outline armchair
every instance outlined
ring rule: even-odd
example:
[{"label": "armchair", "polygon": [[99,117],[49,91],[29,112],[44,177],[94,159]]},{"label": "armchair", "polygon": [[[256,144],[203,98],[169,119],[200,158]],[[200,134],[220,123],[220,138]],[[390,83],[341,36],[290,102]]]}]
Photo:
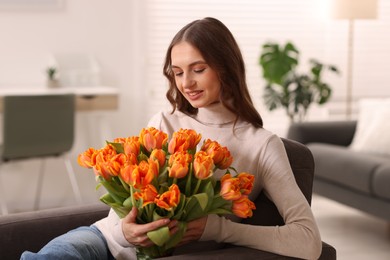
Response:
[{"label": "armchair", "polygon": [[[77,206],[65,208],[53,209],[27,213],[22,213],[5,216],[0,217],[0,254],[3,259],[17,259],[24,250],[37,251],[51,239],[72,229],[82,225],[89,225],[97,220],[107,216],[109,208],[103,204],[95,204],[97,205]],[[163,259],[201,259],[203,260],[210,259],[294,259],[292,258],[278,255],[271,253],[253,249],[228,245],[220,245],[220,249],[214,250],[206,250],[204,246],[211,243],[198,243],[191,244],[185,248],[180,249],[174,256],[167,257]],[[310,150],[300,143],[287,139],[283,139],[288,156],[295,176],[298,184],[310,204],[311,201],[313,177],[314,173],[314,163]],[[283,225],[283,221],[279,214],[275,205],[262,193],[255,202],[257,208],[252,218],[244,220],[248,223],[255,225]],[[331,246],[323,242],[323,247],[320,259],[325,260],[336,259],[336,250]]]}]

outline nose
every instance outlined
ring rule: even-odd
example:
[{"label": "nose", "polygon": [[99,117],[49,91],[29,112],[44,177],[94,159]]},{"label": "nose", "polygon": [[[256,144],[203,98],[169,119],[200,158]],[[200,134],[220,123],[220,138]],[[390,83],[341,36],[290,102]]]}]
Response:
[{"label": "nose", "polygon": [[184,74],[182,80],[181,84],[184,89],[186,89],[190,88],[195,85],[195,81],[190,75],[186,74]]}]

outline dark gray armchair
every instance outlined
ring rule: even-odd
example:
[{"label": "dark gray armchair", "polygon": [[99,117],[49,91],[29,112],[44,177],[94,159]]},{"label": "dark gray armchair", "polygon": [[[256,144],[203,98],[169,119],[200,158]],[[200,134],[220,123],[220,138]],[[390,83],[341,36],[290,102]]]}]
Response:
[{"label": "dark gray armchair", "polygon": [[[106,216],[108,212],[108,207],[102,204],[82,206],[45,210],[36,212],[16,214],[0,217],[0,256],[4,259],[18,259],[21,254],[24,250],[37,251],[51,239],[69,230],[82,225],[89,225],[97,220]],[[218,250],[206,250],[203,243],[192,243],[184,249],[178,250],[177,254],[163,259],[203,259],[201,260],[211,259],[294,259],[258,250],[247,248],[228,245],[220,245]],[[297,142],[291,140],[283,139],[296,180],[309,203],[311,202],[312,188],[314,169],[314,164],[312,155],[309,149],[305,146]],[[262,193],[255,202],[257,207],[253,217],[245,220],[245,222],[255,225],[284,225],[283,221],[278,212],[274,204]],[[336,250],[330,245],[323,243],[322,253],[320,259],[336,259]]]}]

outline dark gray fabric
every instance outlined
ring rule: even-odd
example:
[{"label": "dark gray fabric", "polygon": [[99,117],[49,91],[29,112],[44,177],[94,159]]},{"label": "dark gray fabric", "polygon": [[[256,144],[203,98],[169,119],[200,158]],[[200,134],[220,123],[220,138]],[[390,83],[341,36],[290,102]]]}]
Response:
[{"label": "dark gray fabric", "polygon": [[295,123],[291,124],[288,130],[287,137],[290,139],[295,140],[301,143],[305,144],[313,142],[317,142],[347,146],[351,144],[356,128],[357,121],[328,121],[324,122],[309,122]]},{"label": "dark gray fabric", "polygon": [[388,201],[390,204],[390,161],[388,164],[379,166],[374,174],[372,185],[373,194]]},{"label": "dark gray fabric", "polygon": [[357,152],[352,150],[348,147],[353,139],[356,128],[356,121],[339,121],[335,122],[317,122],[295,123],[290,126],[287,137],[303,143],[307,145],[313,154],[315,165],[314,185],[313,192],[382,218],[390,221],[390,159],[388,156],[376,155],[371,153]]},{"label": "dark gray fabric", "polygon": [[320,195],[357,209],[388,221],[390,221],[390,207],[389,200],[385,200],[374,196],[367,196],[367,194],[361,193],[351,189],[348,189],[343,186],[338,185],[334,183],[328,182],[322,179],[316,178],[314,180],[313,192]]},{"label": "dark gray fabric", "polygon": [[324,179],[352,189],[369,194],[371,194],[372,181],[375,171],[383,162],[377,158],[366,154],[354,152],[346,147],[334,145],[315,143],[311,143],[307,145],[312,152],[315,160],[315,173],[316,177]]},{"label": "dark gray fabric", "polygon": [[[108,206],[101,204],[87,206],[80,206],[58,209],[45,210],[36,212],[13,214],[5,216],[0,216],[0,253],[1,259],[8,260],[18,259],[24,250],[37,251],[53,238],[79,226],[89,225],[108,215]],[[247,248],[207,242],[208,245],[206,249],[205,243],[193,243],[185,247],[179,248],[176,252],[176,256],[169,257],[164,259],[258,259],[295,259],[258,250]],[[309,149],[305,146],[297,142],[291,140],[283,139],[284,144],[298,185],[310,204],[311,198],[314,169],[313,158]],[[256,225],[283,225],[283,221],[274,204],[264,195],[260,195],[255,202],[257,207],[253,217],[244,221]],[[323,242],[323,250],[320,259],[325,260],[331,260],[336,259],[336,249],[329,245]]]},{"label": "dark gray fabric", "polygon": [[98,203],[100,204],[77,206],[23,213],[11,214],[0,217],[0,259],[9,260],[19,259],[23,251],[27,250],[35,252],[39,250],[52,239],[56,237],[80,226],[85,226],[90,225],[97,220],[105,217],[108,213],[108,207],[102,203]]},{"label": "dark gray fabric", "polygon": [[54,95],[16,96],[4,96],[3,127],[3,143],[1,151],[1,160],[7,160],[46,156],[49,155],[59,155],[70,150],[73,146],[74,136],[75,98],[73,94],[52,94]]}]

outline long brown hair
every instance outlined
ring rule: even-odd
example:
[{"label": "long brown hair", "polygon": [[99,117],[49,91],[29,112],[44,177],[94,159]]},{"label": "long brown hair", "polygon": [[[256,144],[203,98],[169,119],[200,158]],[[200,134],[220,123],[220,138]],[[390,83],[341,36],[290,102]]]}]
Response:
[{"label": "long brown hair", "polygon": [[256,127],[262,127],[263,123],[262,118],[255,108],[249,93],[246,81],[245,67],[241,52],[238,45],[229,29],[221,22],[214,18],[207,17],[203,19],[194,21],[186,25],[176,34],[168,48],[166,55],[163,71],[169,82],[169,88],[166,94],[167,98],[173,107],[173,111],[176,109],[187,114],[197,114],[198,109],[191,106],[191,105],[178,90],[175,81],[174,75],[171,69],[171,53],[173,46],[183,41],[187,42],[199,50],[205,60],[217,73],[221,82],[221,90],[220,97],[222,104],[232,112],[237,115],[236,121],[240,118],[250,123]]}]

